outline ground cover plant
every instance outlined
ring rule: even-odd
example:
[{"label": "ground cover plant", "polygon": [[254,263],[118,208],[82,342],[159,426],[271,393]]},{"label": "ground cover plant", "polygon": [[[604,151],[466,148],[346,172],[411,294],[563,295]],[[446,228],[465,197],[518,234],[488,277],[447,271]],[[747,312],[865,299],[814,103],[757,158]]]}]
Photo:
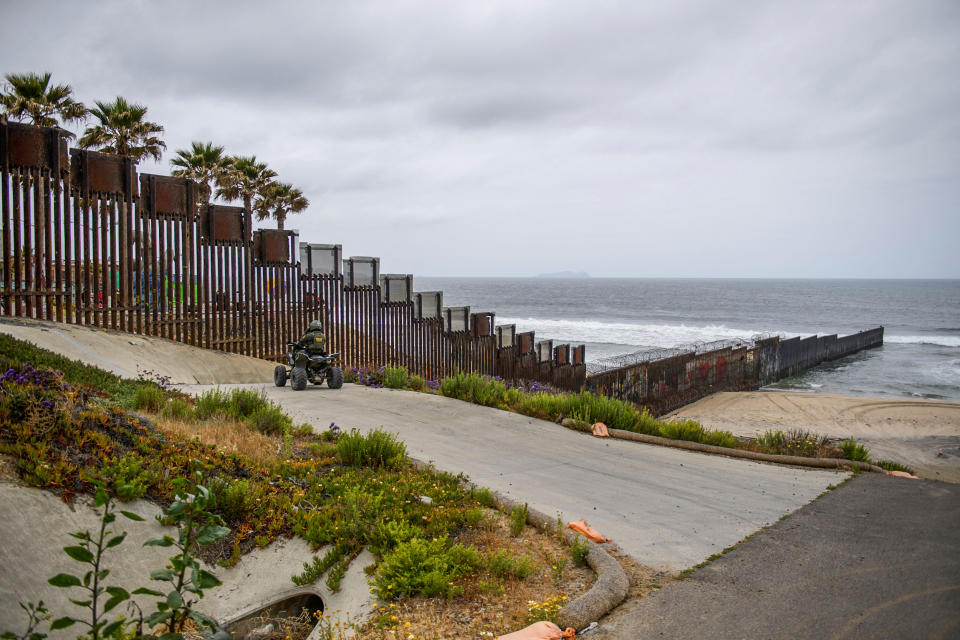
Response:
[{"label": "ground cover plant", "polygon": [[[577,594],[589,586],[591,573],[565,572],[560,582],[550,578],[549,560],[562,550],[516,552],[516,547],[539,535],[527,528],[516,540],[497,528],[489,491],[462,489],[460,477],[410,465],[403,444],[385,430],[363,434],[331,424],[319,433],[293,422],[260,393],[244,389],[210,391],[194,401],[151,380],[123,381],[85,365],[69,364],[75,382],[68,382],[65,373],[20,361],[18,348],[0,352],[6,370],[0,381],[0,453],[25,483],[53,491],[66,501],[101,490],[121,502],[144,497],[168,509],[177,503],[182,482],[201,473],[209,498],[204,506],[223,528],[222,535],[200,550],[200,557],[209,563],[234,564],[246,552],[281,537],[296,535],[327,551],[295,578],[301,584],[323,579],[332,590],[361,549],[367,548],[380,560],[370,579],[378,596],[399,606],[412,599],[436,602],[438,597],[455,611],[471,606],[469,598],[499,599],[501,611],[513,611],[505,619],[519,624],[526,615],[526,600]],[[379,618],[370,628],[377,635],[390,625]],[[127,389],[118,402],[105,389]],[[130,414],[124,403],[141,413]]]},{"label": "ground cover plant", "polygon": [[[513,385],[498,377],[461,372],[437,381],[427,381],[423,387],[409,383],[413,378],[401,367],[383,367],[379,369],[354,369],[349,377],[350,381],[373,387],[385,386],[437,393],[471,403],[515,412],[541,419],[564,423],[575,430],[588,431],[593,423],[602,422],[609,427],[650,435],[734,449],[740,449],[775,454],[811,457],[825,457],[872,463],[868,449],[851,438],[837,443],[826,437],[802,431],[768,431],[755,438],[739,438],[728,431],[708,429],[694,420],[662,421],[652,416],[646,408],[639,408],[631,403],[585,391],[574,393],[557,392],[536,382],[525,385]],[[899,470],[911,472],[909,468],[892,461],[878,461],[878,465],[887,470]],[[390,372],[391,385],[384,384],[386,371]],[[402,387],[399,382],[405,378],[408,382]]]}]

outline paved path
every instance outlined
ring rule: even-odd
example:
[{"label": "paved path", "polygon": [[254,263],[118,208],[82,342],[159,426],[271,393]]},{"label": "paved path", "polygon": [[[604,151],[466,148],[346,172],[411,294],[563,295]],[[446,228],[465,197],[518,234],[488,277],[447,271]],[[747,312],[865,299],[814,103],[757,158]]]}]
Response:
[{"label": "paved path", "polygon": [[814,638],[827,639],[866,638],[960,638],[960,485],[865,474],[822,497],[681,582],[675,582],[641,600],[628,603],[603,620],[595,640],[659,638]]},{"label": "paved path", "polygon": [[[382,425],[405,441],[412,456],[434,462],[440,469],[467,474],[473,481],[526,502],[549,515],[561,510],[565,520],[584,518],[640,562],[657,569],[680,570],[693,565],[812,500],[830,484],[842,481],[847,473],[778,466],[616,440],[598,439],[540,420],[429,394],[347,385],[339,391],[310,386],[301,393],[271,385],[260,386],[298,421],[307,421],[320,430],[335,422],[342,428],[372,429]],[[183,389],[194,394],[209,387],[194,385]]]}]

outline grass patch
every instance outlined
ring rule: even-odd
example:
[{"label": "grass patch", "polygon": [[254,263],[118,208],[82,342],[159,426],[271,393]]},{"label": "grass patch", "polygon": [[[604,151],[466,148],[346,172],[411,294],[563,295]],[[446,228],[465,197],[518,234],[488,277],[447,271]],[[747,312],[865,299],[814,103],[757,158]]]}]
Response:
[{"label": "grass patch", "polygon": [[408,379],[408,374],[406,368],[399,366],[388,366],[384,368],[382,379],[382,386],[393,389],[403,389],[407,387]]},{"label": "grass patch", "polygon": [[165,395],[162,389],[158,386],[151,384],[140,386],[135,390],[132,404],[134,409],[140,411],[147,411],[153,413],[158,413],[164,405],[166,401]]},{"label": "grass patch", "polygon": [[519,537],[523,532],[527,522],[528,513],[526,504],[518,504],[513,507],[510,514],[510,532],[513,537]]},{"label": "grass patch", "polygon": [[365,434],[355,430],[341,435],[337,441],[337,450],[339,459],[343,464],[356,467],[361,466],[379,467],[393,469],[402,467],[407,461],[405,444],[399,441],[395,435],[378,428]]},{"label": "grass patch", "polygon": [[844,457],[852,461],[858,461],[871,464],[871,460],[868,449],[864,445],[858,444],[856,440],[852,438],[849,438],[841,443],[840,447],[844,454]]}]

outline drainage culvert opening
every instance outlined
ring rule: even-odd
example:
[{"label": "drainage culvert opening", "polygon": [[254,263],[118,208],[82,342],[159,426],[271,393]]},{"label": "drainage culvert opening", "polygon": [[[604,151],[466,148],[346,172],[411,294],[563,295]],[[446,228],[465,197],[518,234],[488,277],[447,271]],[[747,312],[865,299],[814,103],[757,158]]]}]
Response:
[{"label": "drainage culvert opening", "polygon": [[323,614],[324,606],[322,598],[314,593],[304,593],[287,597],[260,608],[225,625],[223,629],[230,634],[231,640],[303,640],[309,636]]}]

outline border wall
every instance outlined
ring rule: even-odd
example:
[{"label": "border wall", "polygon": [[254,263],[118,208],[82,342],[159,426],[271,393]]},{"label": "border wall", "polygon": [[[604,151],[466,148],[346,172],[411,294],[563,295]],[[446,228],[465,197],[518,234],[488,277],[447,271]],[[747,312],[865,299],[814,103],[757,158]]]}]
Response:
[{"label": "border wall", "polygon": [[[592,392],[632,402],[645,407],[655,415],[661,415],[718,391],[754,390],[783,378],[797,375],[824,362],[844,357],[865,349],[881,346],[883,342],[883,326],[842,337],[832,335],[785,339],[774,337],[758,339],[751,343],[741,342],[706,350],[694,348],[673,350],[666,358],[659,351],[649,358],[643,352],[615,359],[621,366],[606,368],[601,364],[587,377],[586,388]],[[622,364],[625,359],[632,358],[635,362],[631,364]]]},{"label": "border wall", "polygon": [[241,207],[199,204],[197,183],[183,178],[139,173],[131,159],[68,147],[59,129],[0,122],[0,315],[69,323],[162,337],[204,347],[272,360],[282,359],[286,342],[300,337],[311,318],[324,317],[330,351],[340,353],[344,367],[403,365],[411,372],[433,380],[463,370],[519,381],[536,380],[560,389],[581,390],[586,375],[584,346],[537,341],[533,332],[517,333],[515,325],[495,325],[495,312],[443,306],[443,292],[416,292],[411,274],[382,274],[378,257],[342,257],[342,245],[302,243],[296,230],[253,229],[250,212]]}]

